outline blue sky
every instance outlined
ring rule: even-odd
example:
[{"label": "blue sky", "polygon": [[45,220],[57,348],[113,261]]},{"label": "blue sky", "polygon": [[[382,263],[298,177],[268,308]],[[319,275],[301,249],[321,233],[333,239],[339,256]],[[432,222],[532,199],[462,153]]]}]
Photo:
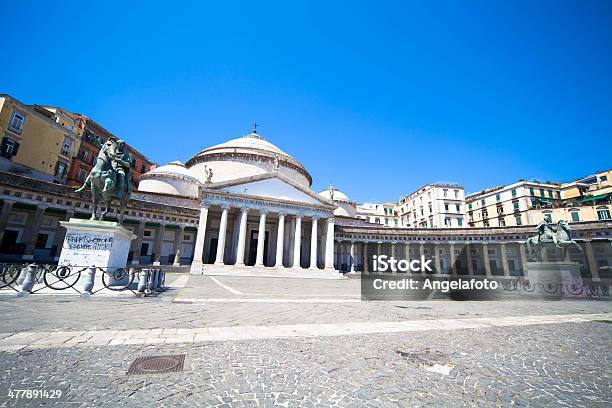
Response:
[{"label": "blue sky", "polygon": [[340,2],[160,2],[87,4],[83,2],[4,2],[0,16],[0,42],[4,51],[0,71],[0,93],[9,93],[23,102],[55,105],[86,114],[160,164],[179,159],[185,161],[203,148],[248,133],[255,118],[264,137],[302,162],[313,175],[313,189],[319,191],[331,182],[355,201],[391,201],[431,181],[456,181],[470,192],[520,179],[567,180],[611,167],[612,115],[612,1],[560,1]]}]

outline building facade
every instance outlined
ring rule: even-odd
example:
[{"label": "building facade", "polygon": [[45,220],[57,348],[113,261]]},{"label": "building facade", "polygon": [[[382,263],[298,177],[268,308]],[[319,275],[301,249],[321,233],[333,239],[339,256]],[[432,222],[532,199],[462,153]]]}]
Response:
[{"label": "building facade", "polygon": [[66,182],[71,159],[79,149],[79,138],[71,118],[67,116],[62,118],[65,127],[57,121],[54,114],[38,106],[27,106],[8,95],[0,94],[0,170],[61,184]]},{"label": "building facade", "polygon": [[399,216],[401,226],[412,228],[460,228],[465,226],[464,190],[461,185],[450,183],[437,183],[426,185],[414,192],[406,196],[402,197],[395,207],[395,211]]}]

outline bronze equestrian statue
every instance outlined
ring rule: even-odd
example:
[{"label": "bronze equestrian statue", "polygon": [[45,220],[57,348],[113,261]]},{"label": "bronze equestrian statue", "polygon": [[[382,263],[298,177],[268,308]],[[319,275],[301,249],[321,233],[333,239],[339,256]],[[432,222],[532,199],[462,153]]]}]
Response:
[{"label": "bronze equestrian statue", "polygon": [[[110,210],[113,198],[119,199],[120,203],[119,222],[122,222],[125,208],[130,197],[132,188],[130,175],[131,161],[131,157],[125,149],[125,142],[121,140],[108,139],[102,147],[95,164],[86,179],[82,187],[76,190],[76,192],[81,192],[89,185],[92,197],[92,211],[91,220],[103,220],[106,215]],[[98,198],[101,193],[105,206],[105,208],[98,219],[97,214]]]}]

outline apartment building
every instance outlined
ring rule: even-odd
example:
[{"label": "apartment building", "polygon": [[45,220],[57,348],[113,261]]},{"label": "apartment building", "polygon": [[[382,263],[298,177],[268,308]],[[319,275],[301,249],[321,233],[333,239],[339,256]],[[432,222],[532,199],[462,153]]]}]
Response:
[{"label": "apartment building", "polygon": [[465,227],[465,203],[464,188],[458,184],[454,183],[435,183],[425,185],[414,192],[401,198],[394,208],[394,211],[399,217],[400,226],[411,228],[456,228]]}]

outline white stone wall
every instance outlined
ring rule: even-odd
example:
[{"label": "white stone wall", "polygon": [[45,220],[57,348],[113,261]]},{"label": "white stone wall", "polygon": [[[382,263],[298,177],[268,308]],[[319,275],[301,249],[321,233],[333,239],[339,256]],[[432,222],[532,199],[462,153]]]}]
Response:
[{"label": "white stone wall", "polygon": [[155,178],[149,178],[141,180],[138,187],[138,192],[144,192],[179,195],[187,197],[198,198],[198,186],[193,183],[168,177]]}]

